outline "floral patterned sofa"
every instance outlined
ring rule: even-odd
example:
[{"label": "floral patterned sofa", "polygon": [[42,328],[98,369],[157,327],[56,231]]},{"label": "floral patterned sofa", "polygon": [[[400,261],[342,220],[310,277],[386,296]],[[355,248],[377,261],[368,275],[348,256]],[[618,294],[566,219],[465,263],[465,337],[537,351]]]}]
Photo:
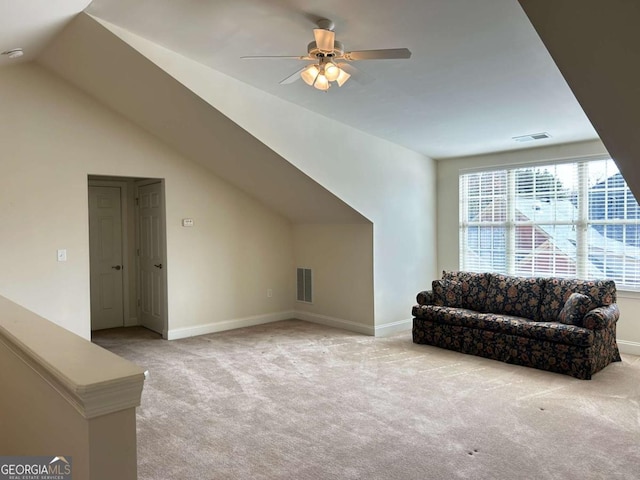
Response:
[{"label": "floral patterned sofa", "polygon": [[432,290],[420,292],[417,296],[418,305],[413,306],[413,342],[420,344],[427,344],[515,364],[566,374],[581,379],[587,379],[610,363],[621,360],[616,341],[616,323],[619,317],[619,310],[616,304],[616,285],[611,279],[590,281],[571,279],[509,276],[491,273],[443,272],[442,279],[433,281]]}]

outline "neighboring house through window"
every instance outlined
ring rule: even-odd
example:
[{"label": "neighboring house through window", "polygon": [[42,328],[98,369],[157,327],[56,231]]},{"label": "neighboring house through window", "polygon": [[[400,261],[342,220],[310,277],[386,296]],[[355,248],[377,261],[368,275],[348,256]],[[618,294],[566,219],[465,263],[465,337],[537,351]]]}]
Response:
[{"label": "neighboring house through window", "polygon": [[640,290],[640,208],[612,159],[606,159],[486,170],[460,174],[460,265],[463,270],[496,272],[515,275],[591,278],[609,278],[615,280],[619,288]]}]

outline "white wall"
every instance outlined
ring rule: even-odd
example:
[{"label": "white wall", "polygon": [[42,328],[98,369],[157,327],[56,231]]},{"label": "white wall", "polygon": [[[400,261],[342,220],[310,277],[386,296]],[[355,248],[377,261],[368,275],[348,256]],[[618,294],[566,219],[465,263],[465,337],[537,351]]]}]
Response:
[{"label": "white wall", "polygon": [[[3,126],[0,132],[0,294],[60,325],[86,338],[90,336],[87,176],[91,174],[116,176],[164,178],[166,182],[167,226],[167,261],[170,273],[168,302],[169,328],[177,336],[290,316],[294,292],[292,231],[290,222],[212,174],[203,167],[178,155],[158,140],[35,64],[23,64],[0,71],[0,116]],[[68,249],[68,262],[58,263],[55,255],[57,248]],[[194,217],[195,228],[182,228],[180,222],[183,217]],[[273,297],[267,299],[266,288],[273,289]]]},{"label": "white wall", "polygon": [[295,302],[296,317],[301,319],[348,329],[371,335],[375,334],[373,318],[374,293],[373,276],[373,226],[369,224],[341,224],[337,225],[317,224],[296,224],[293,228],[296,267],[311,268],[313,272],[313,304]]},{"label": "white wall", "polygon": [[[443,160],[437,162],[437,184],[438,206],[437,213],[438,271],[459,269],[459,260],[458,212],[459,206],[459,174],[461,170],[485,167],[520,164],[595,156],[608,155],[607,151],[601,141],[592,141],[541,148],[537,148],[496,154]],[[618,291],[621,316],[617,330],[620,348],[629,353],[640,354],[640,321],[634,314],[640,307],[640,293]]]},{"label": "white wall", "polygon": [[410,326],[411,308],[416,294],[435,274],[435,161],[420,154],[370,135],[265,93],[116,27],[106,25],[128,43],[213,106],[374,223],[373,234],[373,268],[375,328],[396,325]]}]

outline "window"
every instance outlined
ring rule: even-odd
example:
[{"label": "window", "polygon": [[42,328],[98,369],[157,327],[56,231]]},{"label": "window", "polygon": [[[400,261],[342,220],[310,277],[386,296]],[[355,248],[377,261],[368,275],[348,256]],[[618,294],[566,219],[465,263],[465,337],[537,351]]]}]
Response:
[{"label": "window", "polygon": [[460,175],[460,269],[472,271],[487,271],[526,276],[553,276],[587,278],[609,278],[615,280],[620,288],[640,290],[640,208],[614,162],[609,159],[481,171]]}]

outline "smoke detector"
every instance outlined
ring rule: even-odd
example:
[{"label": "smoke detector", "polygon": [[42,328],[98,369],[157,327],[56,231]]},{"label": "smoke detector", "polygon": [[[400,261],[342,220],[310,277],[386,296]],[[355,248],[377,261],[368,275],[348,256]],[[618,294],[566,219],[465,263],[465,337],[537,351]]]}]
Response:
[{"label": "smoke detector", "polygon": [[25,54],[24,53],[22,48],[16,48],[2,52],[2,55],[6,55],[8,58],[12,59],[16,59],[21,57]]},{"label": "smoke detector", "polygon": [[551,138],[551,134],[550,136],[547,132],[540,132],[542,133],[538,133],[521,136],[513,137],[511,138],[517,142],[525,142],[537,140],[541,140]]}]

